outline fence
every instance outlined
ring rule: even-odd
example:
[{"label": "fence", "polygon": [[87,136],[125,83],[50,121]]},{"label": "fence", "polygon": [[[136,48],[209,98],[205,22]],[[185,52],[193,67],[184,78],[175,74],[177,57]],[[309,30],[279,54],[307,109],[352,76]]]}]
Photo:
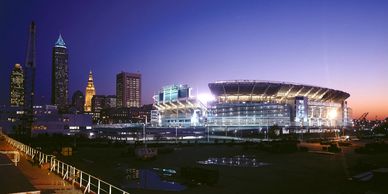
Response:
[{"label": "fence", "polygon": [[8,143],[31,158],[33,161],[37,161],[41,165],[45,165],[49,164],[48,169],[53,172],[62,177],[62,179],[67,181],[73,184],[78,186],[85,193],[93,193],[100,194],[104,193],[113,194],[129,194],[129,193],[100,179],[87,173],[80,170],[75,167],[56,159],[54,155],[49,155],[42,152],[24,144],[13,139],[4,134],[0,130],[0,136],[4,137]]}]

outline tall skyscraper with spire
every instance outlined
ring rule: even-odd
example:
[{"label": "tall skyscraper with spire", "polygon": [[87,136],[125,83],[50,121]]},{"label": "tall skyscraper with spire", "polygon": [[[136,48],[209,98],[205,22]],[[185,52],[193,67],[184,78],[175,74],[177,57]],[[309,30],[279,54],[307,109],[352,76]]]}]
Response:
[{"label": "tall skyscraper with spire", "polygon": [[59,110],[63,112],[66,108],[68,103],[68,87],[69,83],[68,68],[68,53],[66,45],[61,35],[59,35],[58,39],[55,44],[52,51],[52,87],[51,102],[53,105],[57,105]]},{"label": "tall skyscraper with spire", "polygon": [[92,71],[90,71],[88,79],[88,81],[85,93],[85,100],[84,111],[87,112],[91,112],[91,107],[92,105],[91,100],[92,102],[92,97],[96,94],[94,85],[93,80],[93,78]]},{"label": "tall skyscraper with spire", "polygon": [[23,107],[24,105],[24,75],[22,67],[20,64],[15,64],[15,66],[11,74],[10,79],[10,105],[13,107]]}]

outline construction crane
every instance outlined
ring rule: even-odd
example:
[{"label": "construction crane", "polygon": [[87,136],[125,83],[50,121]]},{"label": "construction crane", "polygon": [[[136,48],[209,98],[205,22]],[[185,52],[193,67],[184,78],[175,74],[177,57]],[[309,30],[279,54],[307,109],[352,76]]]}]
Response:
[{"label": "construction crane", "polygon": [[365,112],[367,113],[363,113],[357,120],[362,121],[360,120],[365,120],[367,116],[369,113],[370,112]]}]

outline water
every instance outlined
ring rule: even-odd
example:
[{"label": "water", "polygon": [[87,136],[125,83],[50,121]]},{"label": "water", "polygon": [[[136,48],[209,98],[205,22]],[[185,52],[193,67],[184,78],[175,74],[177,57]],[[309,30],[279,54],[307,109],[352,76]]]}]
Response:
[{"label": "water", "polygon": [[176,177],[176,171],[172,169],[163,169],[155,168],[153,169],[127,169],[126,183],[124,187],[139,189],[163,190],[166,191],[181,191],[187,188],[183,185],[172,180]]},{"label": "water", "polygon": [[225,157],[217,158],[213,157],[203,161],[198,161],[197,163],[205,165],[220,165],[224,166],[241,167],[260,167],[270,165],[269,163],[266,163],[255,160],[257,159],[253,156],[239,155],[231,157]]}]

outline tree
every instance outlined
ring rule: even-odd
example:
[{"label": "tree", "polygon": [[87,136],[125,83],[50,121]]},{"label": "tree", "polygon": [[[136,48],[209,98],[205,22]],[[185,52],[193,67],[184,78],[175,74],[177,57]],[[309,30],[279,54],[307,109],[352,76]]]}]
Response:
[{"label": "tree", "polygon": [[388,134],[388,124],[387,120],[381,124],[373,129],[373,133],[376,134]]},{"label": "tree", "polygon": [[281,128],[277,125],[276,124],[272,126],[269,128],[268,135],[268,137],[274,139],[272,138],[277,138],[280,134]]}]

